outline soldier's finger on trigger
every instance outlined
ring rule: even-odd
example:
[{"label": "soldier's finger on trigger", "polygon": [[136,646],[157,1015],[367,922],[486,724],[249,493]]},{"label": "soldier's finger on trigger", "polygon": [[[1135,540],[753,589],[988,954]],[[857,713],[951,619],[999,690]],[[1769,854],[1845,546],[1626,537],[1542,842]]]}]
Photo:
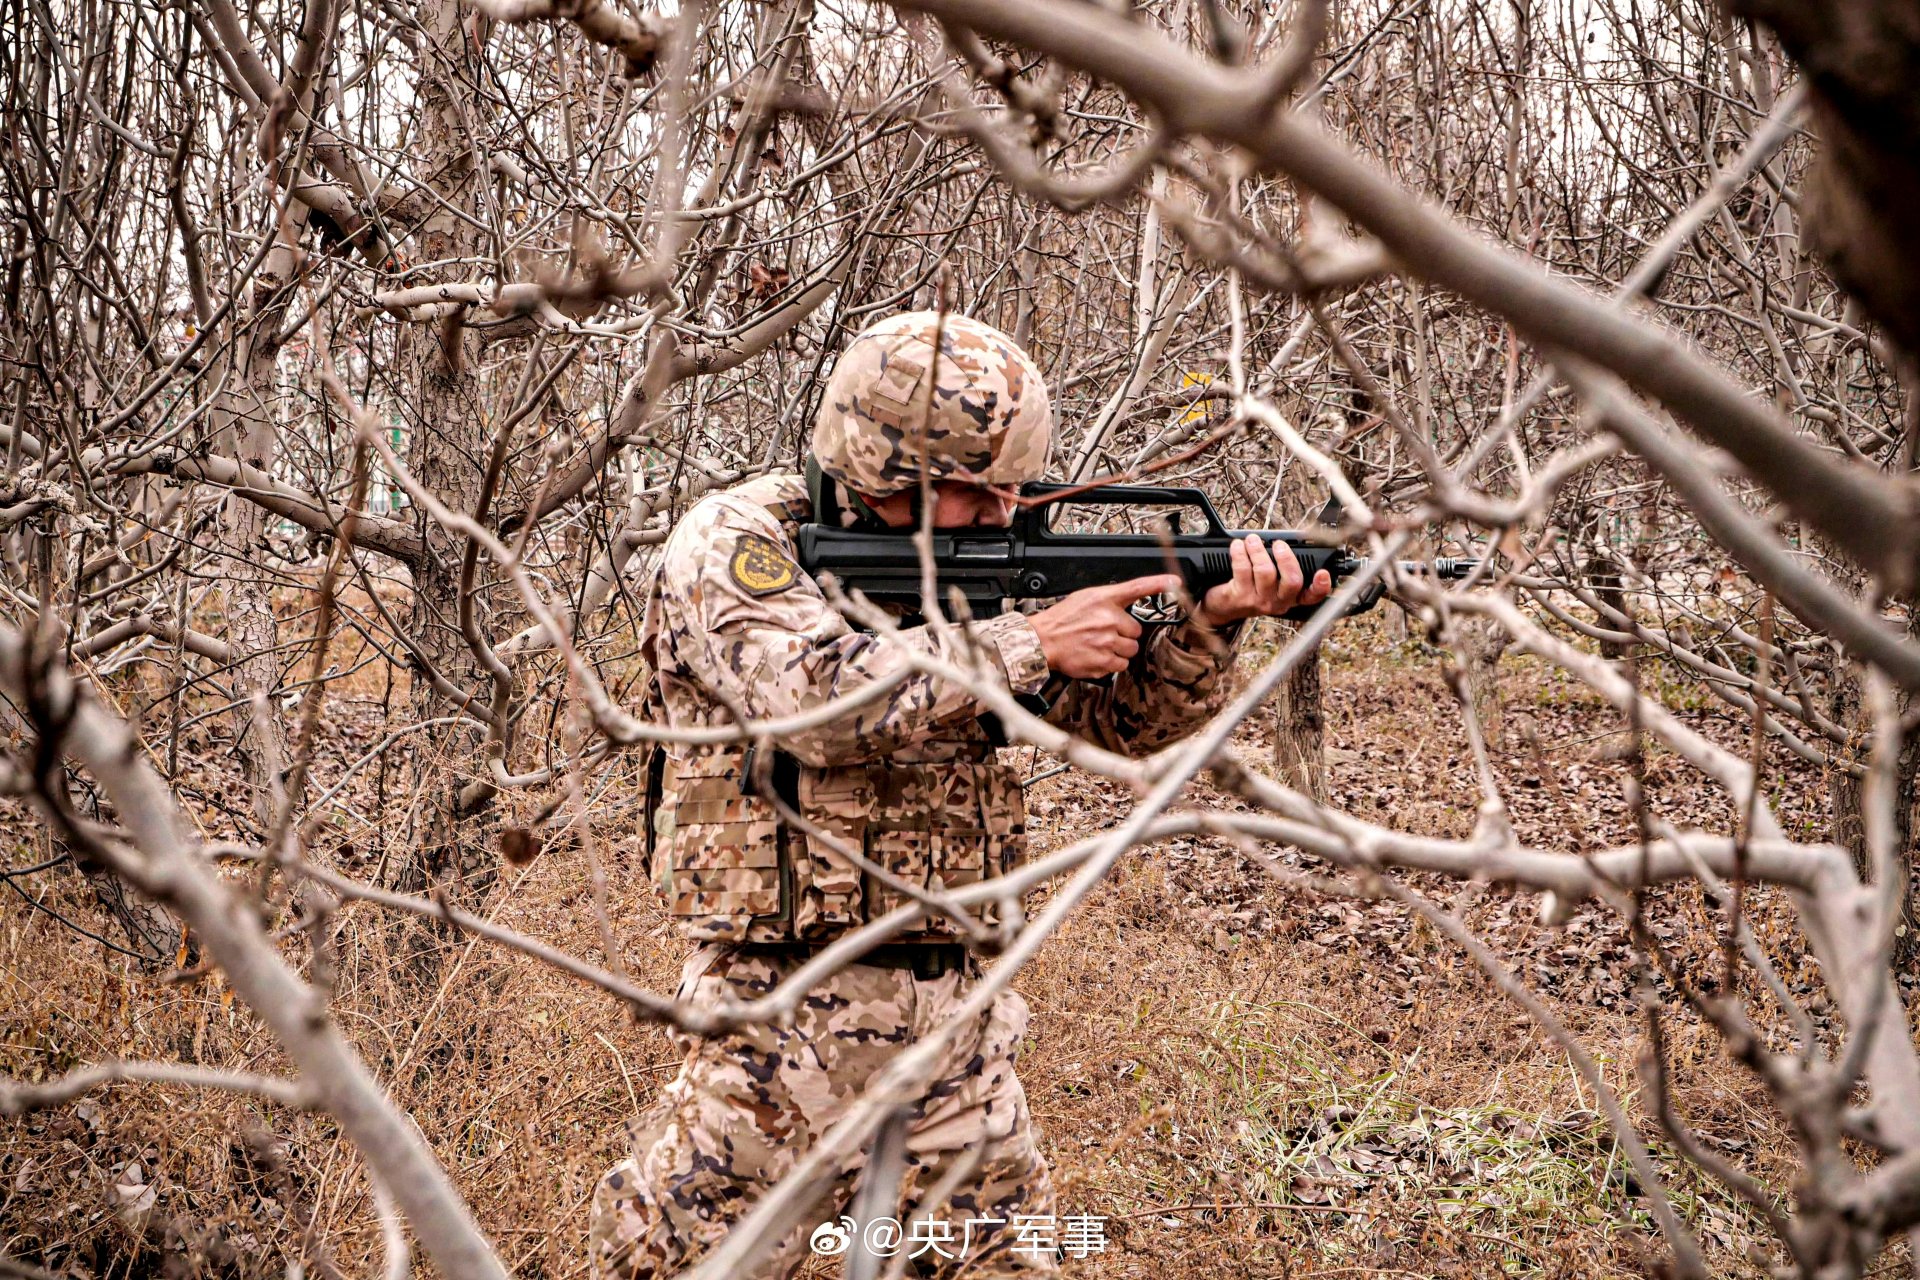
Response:
[{"label": "soldier's finger on trigger", "polygon": [[1118,621],[1116,629],[1121,637],[1138,638],[1143,632],[1143,627],[1139,620],[1130,612],[1123,611]]},{"label": "soldier's finger on trigger", "polygon": [[1104,589],[1114,601],[1131,603],[1149,596],[1173,591],[1179,586],[1181,579],[1176,575],[1161,574],[1129,580]]}]

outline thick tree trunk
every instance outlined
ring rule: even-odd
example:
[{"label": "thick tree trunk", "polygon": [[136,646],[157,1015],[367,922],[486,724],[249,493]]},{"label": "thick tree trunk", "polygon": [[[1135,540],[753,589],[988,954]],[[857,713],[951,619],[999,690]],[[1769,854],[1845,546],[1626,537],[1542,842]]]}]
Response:
[{"label": "thick tree trunk", "polygon": [[[235,660],[236,740],[250,786],[254,815],[263,832],[274,824],[278,805],[296,803],[298,798],[280,796],[288,746],[274,702],[282,671],[270,570],[271,552],[266,536],[272,518],[260,505],[237,496],[229,498],[220,531],[226,632]],[[215,421],[221,451],[270,476],[281,453],[278,375],[282,327],[288,318],[303,257],[292,229],[306,224],[307,207],[294,197],[276,147],[285,140],[276,116],[261,121],[267,184],[275,199],[285,201],[273,231],[273,242],[251,284],[251,305],[233,357],[229,390],[217,399]],[[314,79],[324,72],[338,15],[330,0],[319,0],[304,14],[302,40],[278,89],[289,105],[311,106]],[[205,325],[208,299],[196,292],[195,303]],[[175,621],[184,630],[192,621],[183,616]]]},{"label": "thick tree trunk", "polygon": [[[1605,559],[1597,556],[1587,562],[1585,570],[1588,586],[1603,604],[1622,614],[1627,612],[1623,582],[1615,566]],[[1610,660],[1618,660],[1627,657],[1631,649],[1630,645],[1619,641],[1602,639],[1599,643],[1602,656]],[[1611,628],[1618,625],[1611,620],[1603,617],[1597,620],[1601,626]]]},{"label": "thick tree trunk", "polygon": [[[272,552],[267,537],[273,517],[258,504],[233,494],[222,512],[219,530],[221,597],[225,637],[235,656],[233,690],[240,700],[232,711],[234,739],[249,786],[252,811],[262,832],[272,825],[276,793],[287,765],[285,734],[275,693],[281,681],[281,656],[271,580],[263,569]],[[279,451],[279,424],[275,410],[279,348],[275,335],[286,317],[297,260],[297,250],[282,241],[269,252],[253,284],[253,303],[248,329],[235,356],[231,391],[221,397],[216,418],[219,428],[217,450],[270,474]],[[193,622],[184,617],[175,621],[184,628]]]},{"label": "thick tree trunk", "polygon": [[1474,617],[1455,620],[1461,643],[1461,656],[1465,663],[1468,688],[1475,717],[1490,751],[1500,746],[1504,735],[1504,706],[1498,682],[1498,664],[1511,639],[1492,619]]},{"label": "thick tree trunk", "polygon": [[1317,648],[1296,666],[1282,686],[1275,701],[1274,766],[1279,780],[1323,803],[1326,798],[1325,728],[1320,657]]},{"label": "thick tree trunk", "polygon": [[[1897,866],[1908,882],[1904,892],[1904,915],[1895,949],[1896,969],[1909,970],[1920,956],[1920,886],[1915,875],[1915,805],[1920,796],[1920,734],[1909,733],[1904,739],[1897,771],[1898,792],[1893,809],[1896,829]],[[1829,796],[1830,840],[1848,849],[1858,872],[1870,879],[1871,868],[1865,828],[1863,781],[1842,770],[1829,770]],[[1836,675],[1830,714],[1864,747],[1871,737],[1872,725],[1862,706],[1862,692],[1858,673],[1850,669]],[[1909,714],[1914,700],[1910,693],[1896,693],[1896,705],[1903,719]]]},{"label": "thick tree trunk", "polygon": [[[1321,658],[1317,647],[1293,668],[1275,700],[1274,767],[1280,780],[1322,802],[1326,797],[1326,753]],[[1298,524],[1314,518],[1327,501],[1312,470],[1297,459],[1290,464],[1282,482],[1277,509],[1284,518]]]},{"label": "thick tree trunk", "polygon": [[[486,24],[452,0],[422,0],[418,12],[423,32],[420,85],[422,170],[441,207],[417,232],[417,255],[424,261],[462,264],[486,259],[484,234],[451,210],[484,220],[475,155],[483,144],[485,104],[469,87],[481,77],[473,41],[485,38]],[[476,906],[494,882],[496,864],[486,814],[463,811],[460,795],[485,776],[484,734],[466,723],[421,734],[411,761],[411,822],[383,852],[387,881],[404,892],[436,891],[461,908]],[[414,387],[406,462],[414,477],[451,510],[473,515],[479,503],[490,441],[475,365],[478,343],[457,319],[404,337],[404,385]],[[416,525],[427,551],[413,570],[412,635],[433,671],[471,697],[463,709],[420,671],[413,677],[411,714],[418,721],[462,711],[484,716],[492,699],[492,684],[463,631],[460,618],[464,545],[416,506]],[[471,584],[476,630],[483,637],[493,634],[490,564],[482,557]],[[406,930],[407,948],[421,954],[436,951],[435,931],[425,926]]]},{"label": "thick tree trunk", "polygon": [[[1909,970],[1920,957],[1920,877],[1915,876],[1916,834],[1915,802],[1920,799],[1920,734],[1909,729],[1903,738],[1897,773],[1898,792],[1894,805],[1897,865],[1907,879],[1902,926],[1895,947],[1896,970]],[[1840,769],[1828,770],[1830,839],[1847,849],[1864,880],[1872,877],[1864,817],[1864,781]],[[1831,680],[1830,717],[1848,732],[1853,751],[1864,762],[1874,731],[1866,706],[1860,669],[1852,662],[1838,662]],[[1904,723],[1910,718],[1917,699],[1912,691],[1895,688],[1894,707]],[[1908,598],[1908,636],[1920,638],[1920,599]],[[1857,595],[1865,590],[1865,579],[1855,571],[1841,580],[1844,587]],[[1907,430],[1910,434],[1920,427],[1920,396],[1909,405]],[[1818,537],[1814,545],[1835,564],[1847,563]]]},{"label": "thick tree trunk", "polygon": [[1804,185],[1810,235],[1840,281],[1910,354],[1920,355],[1920,243],[1910,232],[1920,214],[1920,104],[1912,88],[1920,72],[1920,0],[1858,0],[1845,4],[1818,3],[1814,0],[1731,0],[1731,11],[1771,26],[1812,86],[1813,125],[1823,145]]}]

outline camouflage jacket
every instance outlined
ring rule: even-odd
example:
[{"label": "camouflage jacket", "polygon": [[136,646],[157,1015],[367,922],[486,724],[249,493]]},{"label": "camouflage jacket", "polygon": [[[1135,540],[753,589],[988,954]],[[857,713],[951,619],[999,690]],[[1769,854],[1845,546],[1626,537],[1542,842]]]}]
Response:
[{"label": "camouflage jacket", "polygon": [[[974,697],[947,682],[911,672],[885,694],[832,720],[782,737],[787,776],[750,766],[744,744],[669,748],[655,756],[649,867],[680,933],[701,940],[826,940],[900,905],[901,896],[833,849],[837,841],[905,879],[937,890],[1004,873],[1025,856],[1024,808],[1019,770],[999,763]],[[648,577],[641,634],[642,653],[654,672],[646,697],[648,718],[677,729],[792,717],[911,669],[898,645],[937,654],[939,642],[927,626],[906,628],[892,641],[854,629],[795,562],[794,530],[810,516],[805,483],[797,474],[765,476],[698,501],[672,531]],[[1156,750],[1198,727],[1224,700],[1231,652],[1186,623],[1152,627],[1130,669],[1104,681],[1072,681],[1054,700],[1045,718],[1110,750],[1132,754]],[[1038,693],[1050,678],[1038,635],[1022,613],[1012,612],[971,623],[971,636],[1016,693]],[[748,775],[771,781],[817,834],[790,828]],[[935,918],[916,937],[950,936],[951,925]]]}]

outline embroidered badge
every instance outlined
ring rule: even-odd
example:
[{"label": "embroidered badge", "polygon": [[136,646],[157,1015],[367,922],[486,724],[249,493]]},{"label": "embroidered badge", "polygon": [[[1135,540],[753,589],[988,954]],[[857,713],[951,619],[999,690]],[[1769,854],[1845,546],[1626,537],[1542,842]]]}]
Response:
[{"label": "embroidered badge", "polygon": [[792,561],[771,541],[759,534],[742,534],[738,540],[730,560],[730,573],[735,584],[751,595],[759,598],[788,588],[796,581],[796,570]]}]

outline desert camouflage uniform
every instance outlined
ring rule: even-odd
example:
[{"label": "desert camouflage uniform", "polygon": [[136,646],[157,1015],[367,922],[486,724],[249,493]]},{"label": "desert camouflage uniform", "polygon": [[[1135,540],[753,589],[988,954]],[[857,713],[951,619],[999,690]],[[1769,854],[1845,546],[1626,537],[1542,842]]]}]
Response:
[{"label": "desert camouflage uniform", "polygon": [[[590,1250],[595,1277],[672,1276],[711,1248],[842,1114],[886,1061],[958,1009],[974,980],[971,968],[923,978],[906,968],[857,964],[813,989],[790,1028],[763,1026],[708,1040],[676,1037],[686,1063],[631,1130],[632,1154],[604,1177],[594,1197]],[[909,666],[894,643],[855,630],[795,562],[794,530],[811,515],[806,485],[798,475],[765,476],[696,503],[668,539],[648,589],[641,643],[654,668],[650,714],[677,729],[790,716],[893,677]],[[677,930],[703,944],[686,964],[680,996],[702,1002],[764,994],[803,961],[794,952],[739,944],[826,941],[899,905],[899,899],[817,840],[782,827],[773,804],[741,786],[749,766],[739,745],[664,752],[650,866]],[[780,742],[794,763],[790,797],[806,817],[895,873],[931,887],[961,885],[1010,870],[1025,854],[1021,773],[999,763],[976,702],[962,690],[912,673],[873,702]],[[916,1212],[951,1223],[1054,1213],[1053,1193],[1013,1063],[1029,1019],[1024,1001],[1010,992],[952,1042],[937,1078],[911,1121],[901,1220]],[[1138,753],[1163,747],[1203,721],[1224,697],[1228,652],[1185,623],[1151,630],[1130,669],[1104,682],[1066,682],[1047,718],[1112,750]],[[971,623],[972,637],[1016,693],[1038,693],[1050,680],[1038,637],[1024,615],[1009,613]],[[1056,1275],[1055,1258],[1017,1250],[1013,1229],[980,1223],[964,1261],[941,1272],[974,1277]],[[919,1205],[919,1198],[960,1158],[980,1161],[943,1205]],[[756,1275],[785,1275],[806,1255],[806,1226]],[[813,1223],[841,1213],[857,1182],[858,1166],[846,1170]],[[932,630],[918,625],[898,632],[897,643],[935,653]],[[951,938],[951,924],[932,919],[917,938]]]}]

